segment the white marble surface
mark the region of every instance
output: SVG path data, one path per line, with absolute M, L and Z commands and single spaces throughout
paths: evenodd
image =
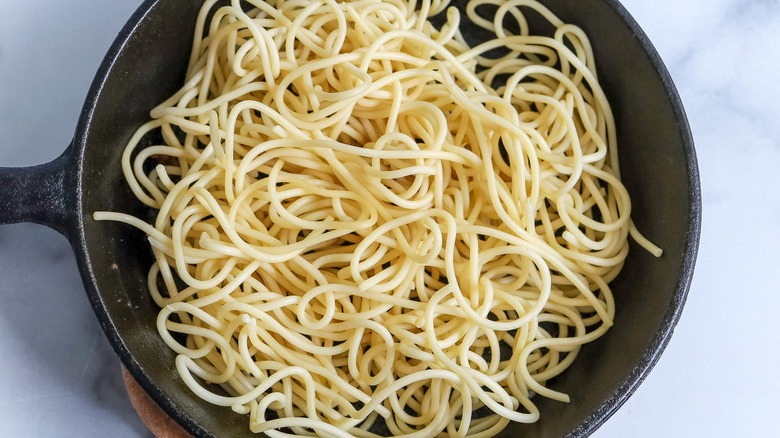
M 702 181 L 704 219 L 698 265 L 685 312 L 673 338 L 656 368 L 627 404 L 593 436 L 598 437 L 777 436 L 776 407 L 780 405 L 780 382 L 776 370 L 780 357 L 780 293 L 774 280 L 780 239 L 775 221 L 780 217 L 780 200 L 775 183 L 780 161 L 780 56 L 780 2 L 776 0 L 623 0 L 625 4 L 655 44 L 675 80 L 687 110 L 697 146 Z M 24 437 L 151 437 L 130 406 L 121 382 L 118 361 L 95 320 L 78 277 L 74 258 L 65 239 L 45 227 L 33 225 L 0 226 L 0 435 Z M 89 84 L 112 39 L 141 0 L 0 0 L 0 166 L 19 166 L 43 163 L 57 157 L 70 139 Z

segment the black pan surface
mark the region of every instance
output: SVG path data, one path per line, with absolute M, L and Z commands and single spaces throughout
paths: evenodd
M 54 162 L 24 170 L 4 169 L 0 174 L 0 187 L 14 196 L 0 195 L 0 223 L 31 221 L 49 225 L 66 235 L 72 243 L 89 299 L 107 336 L 126 367 L 158 404 L 196 437 L 250 436 L 247 419 L 226 408 L 211 406 L 191 394 L 173 369 L 174 353 L 162 342 L 154 326 L 158 309 L 146 291 L 146 273 L 152 260 L 146 237 L 138 231 L 118 223 L 93 221 L 93 211 L 127 212 L 151 220 L 154 214 L 135 200 L 125 182 L 120 169 L 120 157 L 129 138 L 148 117 L 149 110 L 177 90 L 184 78 L 195 21 L 202 0 L 148 0 L 137 10 L 117 38 L 95 77 L 70 147 Z M 633 218 L 638 228 L 666 252 L 659 260 L 632 244 L 624 270 L 612 285 L 617 303 L 615 325 L 606 336 L 583 348 L 574 365 L 550 386 L 571 396 L 570 405 L 544 399 L 537 400 L 542 415 L 540 421 L 531 425 L 512 424 L 499 436 L 560 437 L 587 437 L 626 401 L 657 361 L 679 319 L 691 280 L 699 238 L 701 200 L 695 152 L 684 110 L 668 73 L 644 33 L 616 0 L 550 0 L 542 2 L 563 19 L 585 29 L 594 48 L 599 76 L 616 115 L 622 177 L 633 199 Z

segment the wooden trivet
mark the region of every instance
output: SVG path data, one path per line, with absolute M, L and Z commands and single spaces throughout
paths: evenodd
M 158 438 L 193 438 L 190 434 L 183 429 L 158 406 L 140 386 L 124 367 L 122 367 L 122 375 L 129 397 L 134 408 L 137 412 L 142 420 L 152 433 Z

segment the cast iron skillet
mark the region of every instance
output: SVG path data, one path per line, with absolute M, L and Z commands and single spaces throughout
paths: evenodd
M 155 329 L 156 306 L 148 296 L 144 280 L 152 258 L 144 235 L 128 226 L 92 220 L 94 210 L 129 212 L 151 220 L 153 214 L 132 197 L 120 170 L 120 156 L 133 131 L 147 119 L 149 110 L 173 93 L 183 81 L 190 49 L 194 22 L 202 0 L 145 0 L 118 36 L 97 73 L 85 103 L 72 142 L 58 159 L 37 167 L 0 169 L 0 223 L 33 222 L 50 226 L 65 235 L 71 242 L 89 299 L 106 334 L 125 366 L 159 405 L 195 437 L 250 436 L 246 417 L 207 404 L 191 394 L 172 369 L 174 355 L 162 342 Z M 549 0 L 544 2 L 564 20 L 582 26 L 592 40 L 601 81 L 615 111 L 618 126 L 622 176 L 633 199 L 633 218 L 640 230 L 664 249 L 664 256 L 657 260 L 633 244 L 625 268 L 613 285 L 617 304 L 615 325 L 607 335 L 584 348 L 572 368 L 550 385 L 571 395 L 570 405 L 538 398 L 541 420 L 533 425 L 511 424 L 501 436 L 552 437 L 587 437 L 624 403 L 650 371 L 664 349 L 679 318 L 692 277 L 700 233 L 700 194 L 698 170 L 692 138 L 680 99 L 665 67 L 642 30 L 616 0 Z

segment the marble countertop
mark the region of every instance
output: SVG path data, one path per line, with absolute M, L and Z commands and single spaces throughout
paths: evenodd
M 780 82 L 777 77 L 780 66 L 780 2 L 725 0 L 622 0 L 652 40 L 674 78 L 686 108 L 696 142 L 702 182 L 704 221 L 696 273 L 684 314 L 667 349 L 653 372 L 617 414 L 592 436 L 601 437 L 769 436 L 775 433 L 776 406 L 780 406 L 780 381 L 775 368 L 780 359 L 780 344 L 775 338 L 780 331 L 780 290 L 774 281 L 780 238 L 775 220 L 780 216 L 780 198 L 775 187 L 780 160 Z M 122 385 L 119 363 L 91 311 L 68 242 L 52 230 L 37 225 L 21 224 L 0 227 L 0 399 L 0 428 L 5 436 L 34 437 L 152 437 L 132 408 Z M 23 1 L 0 0 L 0 155 L 0 166 L 24 166 L 48 162 L 62 152 L 70 139 L 93 76 L 111 41 L 141 0 L 45 0 Z

